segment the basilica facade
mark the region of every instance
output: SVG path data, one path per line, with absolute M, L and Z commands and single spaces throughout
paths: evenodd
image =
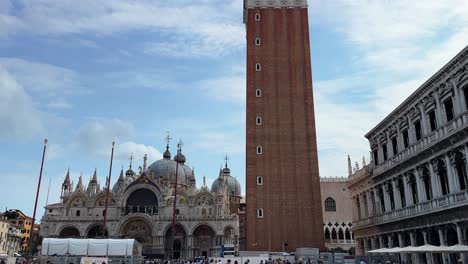
M 240 184 L 230 173 L 227 162 L 210 188 L 206 184 L 204 176 L 202 188 L 197 188 L 194 170 L 185 164 L 186 160 L 179 146 L 172 160 L 168 145 L 162 158 L 147 166 L 146 154 L 138 172 L 133 171 L 131 161 L 127 172 L 121 171 L 118 179 L 109 191 L 106 228 L 103 228 L 107 188 L 101 188 L 95 171 L 86 187 L 81 176 L 75 187 L 70 181 L 69 171 L 62 185 L 61 202 L 47 205 L 41 221 L 41 237 L 84 238 L 96 238 L 100 237 L 117 238 L 134 238 L 143 245 L 143 255 L 165 258 L 190 258 L 198 256 L 220 256 L 223 245 L 233 245 L 238 248 L 239 223 L 236 206 L 240 201 L 241 193 Z

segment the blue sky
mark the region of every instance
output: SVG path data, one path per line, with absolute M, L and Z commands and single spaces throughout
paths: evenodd
M 112 139 L 117 141 L 113 173 L 114 182 L 122 166 L 128 168 L 130 152 L 135 156 L 135 166 L 141 165 L 143 154 L 148 153 L 150 163 L 160 158 L 165 146 L 164 138 L 169 130 L 172 137 L 171 148 L 174 155 L 176 142 L 181 138 L 188 165 L 194 166 L 199 186 L 204 175 L 210 184 L 216 177 L 224 156 L 228 155 L 232 174 L 245 186 L 245 32 L 242 22 L 242 0 L 117 1 L 71 0 L 0 0 L 0 160 L 0 208 L 18 208 L 32 215 L 43 142 L 46 136 L 49 140 L 39 205 L 44 206 L 49 179 L 51 183 L 49 202 L 58 202 L 60 187 L 69 166 L 74 184 L 82 172 L 86 183 L 96 167 L 102 184 L 108 171 Z M 363 135 L 367 132 L 414 90 L 468 44 L 468 7 L 466 1 L 426 1 L 423 5 L 415 1 L 317 1 L 309 0 L 309 18 L 320 171 L 320 176 L 347 176 L 346 157 L 349 153 L 354 160 L 361 161 L 363 154 L 368 160 L 368 144 Z

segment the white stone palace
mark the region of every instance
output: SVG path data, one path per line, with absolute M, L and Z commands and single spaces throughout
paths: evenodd
M 372 159 L 371 163 L 351 173 L 347 185 L 351 193 L 354 210 L 353 231 L 357 245 L 357 255 L 367 255 L 367 251 L 385 247 L 395 247 L 418 246 L 429 244 L 437 246 L 444 245 L 466 244 L 468 236 L 468 173 L 467 169 L 468 145 L 468 47 L 465 48 L 430 78 L 384 119 L 364 136 L 369 140 Z M 466 257 L 458 254 L 413 254 L 400 256 L 407 263 L 455 263 L 461 256 L 466 264 Z
M 239 222 L 237 214 L 232 210 L 240 201 L 241 191 L 239 182 L 231 175 L 227 163 L 209 189 L 205 182 L 205 176 L 202 188 L 197 188 L 193 169 L 185 165 L 186 159 L 179 146 L 177 154 L 172 160 L 168 145 L 162 159 L 156 161 L 147 168 L 147 159 L 145 154 L 143 165 L 136 174 L 132 169 L 132 162 L 126 173 L 122 170 L 109 195 L 107 221 L 105 235 L 103 231 L 103 225 L 107 188 L 101 188 L 95 171 L 87 186 L 84 186 L 81 175 L 78 184 L 73 188 L 68 171 L 62 186 L 61 202 L 47 205 L 45 213 L 41 221 L 41 237 L 74 237 L 91 238 L 96 237 L 123 238 L 133 238 L 143 244 L 143 255 L 165 258 L 189 258 L 199 256 L 220 256 L 220 251 L 223 244 L 234 244 L 236 248 L 239 231 Z M 176 206 L 174 211 L 174 202 L 175 186 L 177 186 Z M 173 229 L 173 212 L 176 217 L 176 223 Z

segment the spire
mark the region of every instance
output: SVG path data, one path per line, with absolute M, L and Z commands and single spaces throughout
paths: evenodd
M 143 164 L 143 172 L 146 173 L 147 169 L 147 154 L 145 154 L 143 160 L 144 161 Z
M 348 154 L 348 176 L 351 176 L 353 172 L 352 173 L 352 168 L 350 156 Z
M 124 178 L 123 165 L 122 166 L 120 174 L 118 181 L 121 182 L 119 181 L 124 181 Z
M 69 168 L 68 168 L 66 176 L 64 181 L 62 185 L 62 193 L 61 195 L 62 197 L 67 196 L 72 192 L 72 187 L 74 185 L 70 183 L 70 175 Z
M 70 171 L 68 167 L 67 173 L 63 184 L 64 185 L 69 185 L 70 183 Z
M 92 179 L 91 178 L 90 183 L 97 183 L 97 169 L 95 168 Z
M 76 187 L 76 191 L 80 191 L 84 190 L 83 184 L 82 181 L 82 173 L 80 173 L 80 175 L 78 183 Z
M 131 154 L 130 159 L 129 170 L 133 169 L 132 168 L 133 154 Z
M 106 176 L 106 180 L 105 184 L 104 189 L 107 189 L 107 186 L 109 186 L 109 178 L 110 177 Z
M 365 155 L 364 157 L 363 155 L 362 160 L 362 167 L 364 168 L 366 165 Z
M 132 166 L 133 156 L 131 153 L 130 160 L 129 169 L 126 171 L 125 176 L 128 177 L 134 177 L 135 173 L 132 169 Z

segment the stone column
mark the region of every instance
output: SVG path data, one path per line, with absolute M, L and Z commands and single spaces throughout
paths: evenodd
M 446 245 L 444 236 L 443 231 L 440 227 L 438 230 L 439 238 L 441 246 L 445 246 Z M 443 262 L 443 264 L 448 264 L 448 258 L 447 254 L 442 254 Z
M 379 235 L 381 236 L 378 236 L 380 248 L 384 248 L 385 246 L 383 242 L 383 235 Z
M 364 194 L 361 194 L 359 195 L 360 199 L 359 199 L 361 206 L 360 205 L 361 211 L 361 218 L 365 219 L 366 218 L 368 217 L 367 210 L 367 208 L 366 203 L 364 198 Z
M 433 258 L 431 253 L 426 253 L 426 259 L 428 263 L 428 264 L 432 264 L 433 262 Z M 422 233 L 423 233 L 424 244 L 426 245 L 430 243 L 428 243 L 427 235 L 427 231 L 423 231 Z
M 440 93 L 436 92 L 433 95 L 436 103 L 436 107 L 435 112 L 436 110 L 437 121 L 439 125 L 439 127 L 443 126 L 446 123 L 444 118 L 443 117 L 441 109 L 439 94 Z
M 367 239 L 363 238 L 362 240 L 364 245 L 364 252 L 363 256 L 366 255 L 367 255 L 367 251 L 369 251 L 367 243 Z
M 422 135 L 423 137 L 428 134 L 430 130 L 427 126 L 427 121 L 426 114 L 424 110 L 424 107 L 422 103 L 420 103 L 419 102 L 418 107 L 420 111 L 421 119 Z
M 429 169 L 431 181 L 431 185 L 432 189 L 433 197 L 436 198 L 441 196 L 440 182 L 439 177 L 435 174 L 434 169 L 434 165 L 431 160 L 428 164 L 429 164 Z
M 355 196 L 354 196 L 350 199 L 352 199 L 353 215 L 353 220 L 355 221 L 359 220 L 358 218 L 357 209 L 357 205 Z
M 374 237 L 369 238 L 371 239 L 371 245 L 373 250 L 376 249 L 378 249 L 376 243 L 376 238 Z
M 416 179 L 417 188 L 418 194 L 418 199 L 419 203 L 420 203 L 427 200 L 426 197 L 425 189 L 420 168 L 416 168 L 414 171 Z
M 408 124 L 408 136 L 409 146 L 411 146 L 415 141 L 415 136 L 413 134 L 414 132 L 412 120 L 410 116 L 408 114 L 407 118 Z
M 459 90 L 458 91 L 459 98 L 460 108 L 459 108 L 461 112 L 464 112 L 468 110 L 466 106 L 467 106 L 467 102 L 466 102 L 464 94 L 465 92 L 464 90 L 460 90 L 458 86 L 455 82 L 455 80 L 451 79 L 453 80 L 449 80 L 452 82 L 452 86 L 453 85 L 455 90 Z
M 388 236 L 389 248 L 393 248 L 394 247 L 393 238 L 393 237 L 390 233 Z
M 376 216 L 377 214 L 381 214 L 382 212 L 382 208 L 380 208 L 380 199 L 378 195 L 378 188 L 377 186 L 373 188 L 374 195 L 375 201 L 376 213 L 375 211 Z
M 398 238 L 400 247 L 405 247 L 404 244 L 403 237 L 401 233 L 398 233 Z M 407 260 L 407 254 L 401 253 L 400 252 L 400 256 L 401 260 L 405 262 L 406 264 Z
M 410 236 L 411 246 L 416 246 L 415 234 L 414 232 L 410 232 Z M 416 253 L 412 253 L 411 256 L 412 263 L 417 263 L 419 264 L 419 260 L 418 257 Z
M 428 200 L 426 196 L 426 188 L 424 185 L 424 181 L 422 172 L 422 168 L 417 168 L 416 171 L 416 183 L 418 187 L 418 198 L 420 203 Z
M 378 160 L 377 164 L 381 164 L 381 163 L 385 162 L 383 152 L 383 148 L 380 142 L 380 139 L 377 139 L 378 145 Z M 387 155 L 388 153 L 388 148 L 387 150 Z
M 366 196 L 367 200 L 368 210 L 369 216 L 373 216 L 374 214 L 374 212 L 372 202 L 371 196 L 372 190 L 368 190 L 367 192 L 366 190 Z
M 390 191 L 388 184 L 389 183 L 384 183 L 383 189 L 384 191 L 384 202 L 386 210 L 386 212 L 392 211 L 391 206 L 389 191 Z
M 390 180 L 392 181 L 393 193 L 394 195 L 395 209 L 399 209 L 402 208 L 402 203 L 399 191 L 397 184 L 398 184 L 398 179 L 397 177 Z
M 463 245 L 465 245 L 465 240 L 463 238 L 463 234 L 462 229 L 460 225 L 460 222 L 457 222 L 456 225 L 457 236 L 458 240 L 458 244 Z M 463 263 L 467 263 L 468 259 L 468 254 L 464 253 L 461 253 L 461 257 L 463 261 Z
M 409 206 L 413 205 L 412 192 L 412 190 L 409 183 L 409 176 L 408 174 L 404 174 L 404 180 L 403 178 L 404 183 L 405 193 L 405 198 L 407 206 Z
M 468 155 L 468 145 L 466 144 L 465 143 L 463 147 L 465 156 L 466 157 L 464 162 L 465 162 L 466 173 L 467 173 L 466 175 L 468 175 L 468 164 L 467 165 Z M 468 180 L 467 178 L 466 180 Z
M 456 186 L 456 182 L 457 182 L 454 176 L 453 169 L 450 158 L 448 153 L 447 152 L 444 156 L 445 161 L 446 165 L 448 182 L 449 188 L 449 193 L 453 193 L 458 191 L 458 189 Z
M 459 93 L 457 85 L 455 84 L 454 80 L 450 80 L 449 83 L 452 85 L 454 93 L 453 100 L 453 104 L 455 115 L 455 116 L 458 114 L 462 112 L 461 109 L 460 97 L 460 93 Z
M 395 155 L 395 153 L 393 153 L 393 149 L 391 145 L 390 136 L 389 138 L 389 133 L 387 130 L 386 135 L 387 140 L 385 144 L 386 144 L 387 148 L 387 158 L 389 159 Z
M 400 151 L 404 149 L 403 139 L 400 127 L 400 123 L 398 123 L 396 127 L 397 127 L 397 141 L 398 151 Z

